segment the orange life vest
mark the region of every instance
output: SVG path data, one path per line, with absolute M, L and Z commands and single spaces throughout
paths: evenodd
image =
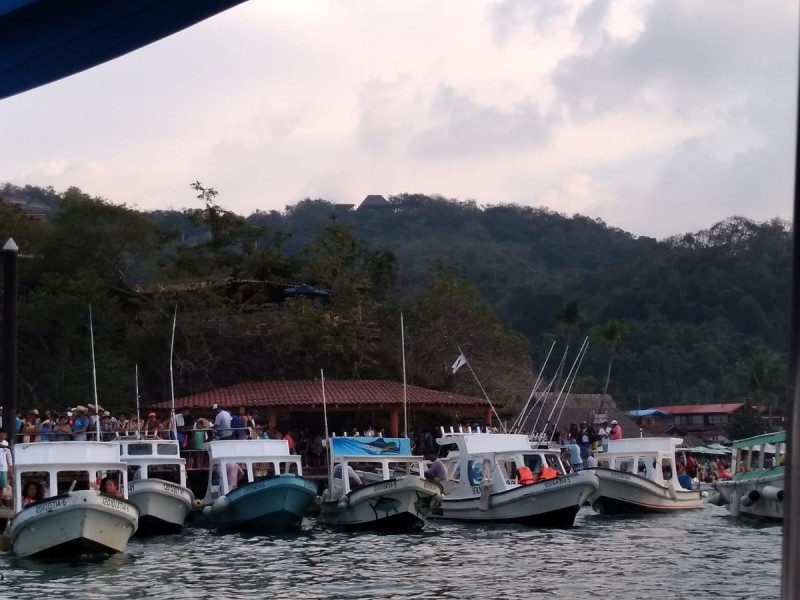
M 534 477 L 529 467 L 525 466 L 517 468 L 517 474 L 519 483 L 524 486 L 534 484 Z
M 544 480 L 557 478 L 559 475 L 559 471 L 546 465 L 543 465 L 540 472 L 540 480 Z

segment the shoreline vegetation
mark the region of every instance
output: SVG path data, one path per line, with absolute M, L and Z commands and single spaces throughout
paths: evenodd
M 169 326 L 176 304 L 179 316 L 174 361 L 176 396 L 262 379 L 313 379 L 322 367 L 333 379 L 401 379 L 399 313 L 405 314 L 408 383 L 436 389 L 480 396 L 473 380 L 449 372 L 461 345 L 492 400 L 512 415 L 525 401 L 553 339 L 562 349 L 590 336 L 590 346 L 572 392 L 612 394 L 620 407 L 743 401 L 784 407 L 792 233 L 790 224 L 777 218 L 763 223 L 735 216 L 704 230 L 659 240 L 636 236 L 582 215 L 566 216 L 546 209 L 506 205 L 491 206 L 408 193 L 358 208 L 310 198 L 280 211 L 256 212 L 245 218 L 225 209 L 215 189 L 192 183 L 199 208 L 143 212 L 71 189 L 63 193 L 35 187 L 0 186 L 0 238 L 14 237 L 20 249 L 19 407 L 58 408 L 84 403 L 92 396 L 86 305 L 94 310 L 98 387 L 104 406 L 128 410 L 134 403 L 134 365 L 139 364 L 141 405 L 169 398 Z

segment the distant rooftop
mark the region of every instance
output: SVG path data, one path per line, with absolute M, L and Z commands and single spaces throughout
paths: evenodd
M 360 210 L 366 208 L 387 208 L 391 206 L 389 202 L 381 195 L 367 195 L 359 206 L 357 210 Z

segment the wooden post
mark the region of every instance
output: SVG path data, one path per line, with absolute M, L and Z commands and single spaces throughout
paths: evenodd
M 277 423 L 278 417 L 277 410 L 271 407 L 268 411 L 268 423 L 270 429 L 274 429 L 277 427 Z
M 390 437 L 399 437 L 399 409 L 395 408 L 391 410 L 390 417 Z
M 492 422 L 493 412 L 491 408 L 487 408 L 486 410 L 485 417 L 485 422 L 487 427 L 492 427 L 493 423 Z

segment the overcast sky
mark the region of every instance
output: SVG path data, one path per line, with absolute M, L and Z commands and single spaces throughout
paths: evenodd
M 196 180 L 218 189 L 220 205 L 240 213 L 283 208 L 309 196 L 357 204 L 365 195 L 416 192 L 477 201 L 481 204 L 514 203 L 597 217 L 635 234 L 661 237 L 706 227 L 736 213 L 760 220 L 791 215 L 797 82 L 797 1 L 777 0 L 499 0 L 492 2 L 453 0 L 251 0 L 190 29 L 76 76 L 0 101 L 0 181 L 53 187 L 60 192 L 73 185 L 91 194 L 144 209 L 194 206 L 197 201 L 188 183 Z

